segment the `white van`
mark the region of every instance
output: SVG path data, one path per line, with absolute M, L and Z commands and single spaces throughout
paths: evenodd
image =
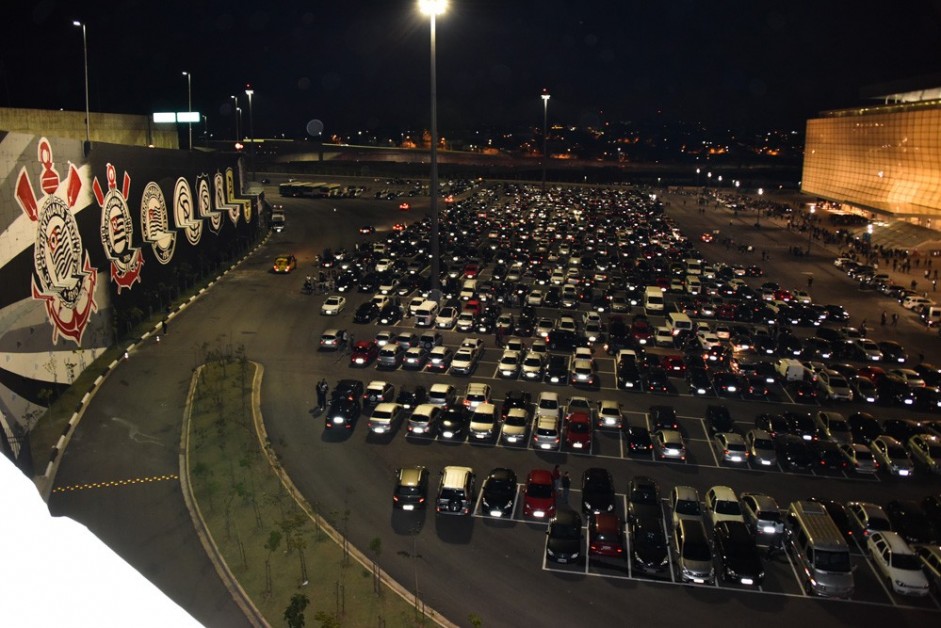
M 699 276 L 690 274 L 686 276 L 685 288 L 687 293 L 694 296 L 701 294 L 702 290 L 702 283 Z
M 647 286 L 645 290 L 644 301 L 644 308 L 647 313 L 661 313 L 664 308 L 664 301 L 663 290 L 657 286 Z
M 941 324 L 941 307 L 935 306 L 927 306 L 921 310 L 921 317 L 927 326 L 935 327 Z
M 421 305 L 416 308 L 415 313 L 415 325 L 418 327 L 429 327 L 433 326 L 438 315 L 439 309 L 437 302 L 430 300 L 425 300 Z
M 688 275 L 702 275 L 702 264 L 701 260 L 697 259 L 690 258 L 685 260 L 686 271 Z
M 669 312 L 666 317 L 666 326 L 669 328 L 672 335 L 676 336 L 683 332 L 693 333 L 693 325 L 692 321 L 688 315 L 682 312 Z
M 474 297 L 476 293 L 477 289 L 477 281 L 474 279 L 468 279 L 463 282 L 461 290 L 459 296 L 460 299 L 466 301 Z

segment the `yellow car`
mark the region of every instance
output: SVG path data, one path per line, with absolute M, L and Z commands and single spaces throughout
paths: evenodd
M 296 269 L 297 263 L 294 255 L 289 255 L 285 256 L 280 256 L 275 259 L 273 267 L 273 273 L 289 273 Z

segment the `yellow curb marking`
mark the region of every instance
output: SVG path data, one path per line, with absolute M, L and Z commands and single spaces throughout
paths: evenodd
M 71 485 L 59 487 L 55 487 L 52 492 L 57 493 L 103 488 L 134 485 L 161 481 L 178 480 L 179 476 L 175 474 L 169 474 L 167 475 L 161 475 L 113 481 L 96 482 Z

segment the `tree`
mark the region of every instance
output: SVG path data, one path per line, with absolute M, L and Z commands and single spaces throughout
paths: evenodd
M 290 628 L 303 628 L 305 625 L 304 611 L 309 604 L 309 600 L 306 595 L 300 594 L 294 594 L 291 599 L 290 604 L 284 612 L 283 616 Z

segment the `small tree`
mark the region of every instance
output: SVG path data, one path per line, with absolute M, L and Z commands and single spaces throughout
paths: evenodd
M 283 616 L 290 628 L 303 628 L 305 625 L 304 611 L 309 604 L 309 600 L 306 595 L 300 594 L 294 594 L 291 598 L 290 604 L 284 612 Z

